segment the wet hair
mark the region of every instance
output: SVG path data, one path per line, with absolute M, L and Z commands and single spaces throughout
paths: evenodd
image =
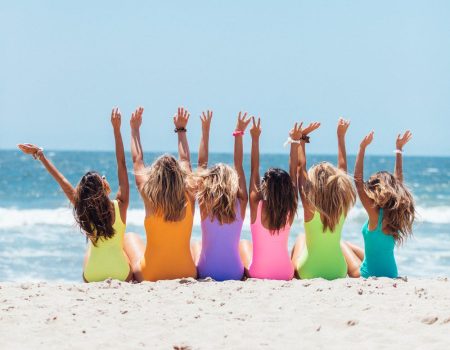
M 230 223 L 236 220 L 236 202 L 238 197 L 239 185 L 239 178 L 235 169 L 228 165 L 219 163 L 207 169 L 200 169 L 193 175 L 196 191 L 196 198 L 199 204 L 205 208 L 207 214 L 211 221 L 215 218 L 222 224 L 226 223 Z
M 95 246 L 100 238 L 107 239 L 113 237 L 114 233 L 113 224 L 113 217 L 111 209 L 111 202 L 105 189 L 101 176 L 96 171 L 88 171 L 81 179 L 76 189 L 74 200 L 74 216 L 76 221 L 82 230 Z
M 177 160 L 172 155 L 163 155 L 154 161 L 152 165 L 145 170 L 145 174 L 147 179 L 142 188 L 142 192 L 149 204 L 151 209 L 158 215 L 163 216 L 164 220 L 173 222 L 180 221 L 184 215 L 183 211 L 187 204 L 185 179 L 186 173 L 182 168 Z
M 291 219 L 296 213 L 298 200 L 295 188 L 290 175 L 285 171 L 279 168 L 269 168 L 265 173 L 262 179 L 260 187 L 260 191 L 265 202 L 265 206 L 264 208 L 268 222 L 268 227 L 272 234 L 276 233 L 281 229 L 285 227 L 290 217 Z
M 381 171 L 371 176 L 365 184 L 364 188 L 369 198 L 372 199 L 376 207 L 382 208 L 384 212 L 383 217 L 383 231 L 388 232 L 393 236 L 397 243 L 401 244 L 408 236 L 412 234 L 413 228 L 413 223 L 415 219 L 415 205 L 413 196 L 408 188 L 392 174 L 386 171 Z
M 352 181 L 348 174 L 334 166 L 328 162 L 322 162 L 311 167 L 308 173 L 308 179 L 305 189 L 305 193 L 308 200 L 316 211 L 320 213 L 323 225 L 323 233 L 328 229 L 333 232 L 342 215 L 347 216 L 348 212 L 354 205 L 356 201 L 356 192 Z

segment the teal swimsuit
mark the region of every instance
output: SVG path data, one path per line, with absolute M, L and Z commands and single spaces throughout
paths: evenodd
M 394 255 L 395 241 L 394 236 L 383 233 L 382 229 L 383 215 L 383 209 L 380 209 L 377 227 L 374 231 L 369 230 L 369 222 L 367 221 L 363 227 L 362 232 L 365 245 L 365 253 L 364 260 L 360 268 L 360 273 L 363 278 L 374 277 L 385 277 L 394 278 L 398 277 L 398 271 Z

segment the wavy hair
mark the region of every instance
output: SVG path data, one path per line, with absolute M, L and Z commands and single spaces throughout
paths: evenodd
M 279 168 L 269 168 L 265 173 L 262 179 L 260 187 L 260 191 L 265 202 L 265 211 L 268 222 L 269 229 L 272 234 L 276 233 L 287 225 L 289 219 L 295 216 L 297 209 L 298 199 L 293 182 L 289 174 L 285 171 Z
M 394 238 L 397 243 L 402 244 L 407 237 L 413 233 L 413 224 L 416 215 L 414 199 L 409 189 L 392 174 L 386 171 L 381 171 L 371 176 L 365 184 L 364 188 L 369 198 L 371 198 L 376 206 L 383 209 L 384 213 L 383 219 L 384 222 L 383 231 L 388 231 Z
M 111 209 L 111 202 L 105 190 L 102 178 L 96 171 L 88 171 L 82 178 L 76 189 L 74 200 L 74 208 L 73 208 L 75 220 L 82 230 L 95 246 L 100 238 L 108 239 L 114 235 L 112 210 Z
M 333 232 L 342 215 L 346 216 L 350 210 L 354 205 L 356 201 L 356 192 L 352 181 L 350 177 L 347 173 L 339 169 L 328 162 L 322 162 L 311 167 L 308 173 L 308 179 L 305 189 L 305 193 L 308 200 L 316 211 L 320 212 L 323 225 L 323 232 L 329 229 Z
M 196 198 L 199 204 L 205 209 L 207 214 L 211 221 L 215 218 L 222 224 L 226 223 L 230 223 L 236 220 L 236 202 L 238 197 L 239 185 L 239 178 L 235 169 L 228 165 L 219 163 L 207 169 L 200 169 L 193 175 L 196 191 Z
M 164 220 L 173 222 L 180 221 L 183 217 L 183 211 L 187 204 L 186 195 L 186 189 L 185 180 L 186 174 L 176 159 L 170 155 L 163 155 L 154 161 L 152 165 L 145 170 L 146 181 L 142 187 L 141 192 L 149 204 L 151 209 L 158 215 L 163 216 Z

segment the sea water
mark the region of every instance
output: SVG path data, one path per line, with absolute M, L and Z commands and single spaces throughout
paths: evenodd
M 18 151 L 4 151 L 0 152 L 0 281 L 81 281 L 83 257 L 85 253 L 86 239 L 75 224 L 69 202 L 57 184 L 38 161 Z M 404 157 L 405 181 L 414 194 L 418 215 L 414 228 L 414 235 L 402 246 L 395 249 L 400 274 L 411 276 L 450 276 L 450 157 Z M 87 170 L 95 170 L 106 176 L 114 193 L 118 186 L 115 153 L 109 152 L 46 151 L 47 156 L 74 186 Z M 130 188 L 130 203 L 127 215 L 127 232 L 138 232 L 145 240 L 143 203 L 135 187 L 130 155 L 127 154 Z M 361 228 L 367 217 L 359 202 L 346 219 L 342 238 L 363 247 Z M 380 170 L 394 170 L 394 155 L 384 156 L 366 156 L 365 176 Z M 288 168 L 288 154 L 261 154 L 261 176 L 268 167 Z M 301 206 L 290 234 L 290 248 L 294 243 L 297 235 L 304 230 Z M 210 154 L 210 164 L 221 162 L 232 164 L 233 154 Z M 323 161 L 336 162 L 336 156 L 308 155 L 308 165 Z M 199 210 L 196 210 L 192 239 L 197 240 L 201 239 Z M 250 239 L 249 214 L 248 209 L 241 238 Z M 245 154 L 244 167 L 249 181 L 250 157 Z M 150 164 L 159 154 L 146 152 L 145 161 Z M 355 157 L 349 156 L 349 169 L 353 169 Z M 197 159 L 194 153 L 191 159 Z

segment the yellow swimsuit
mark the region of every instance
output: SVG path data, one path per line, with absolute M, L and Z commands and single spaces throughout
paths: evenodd
M 147 241 L 145 253 L 140 262 L 142 273 L 144 280 L 151 281 L 174 279 L 186 277 L 197 278 L 197 270 L 191 255 L 190 245 L 190 241 L 193 224 L 193 219 L 192 206 L 188 198 L 184 218 L 176 222 L 165 221 L 162 215 L 153 215 L 146 218 L 144 222 L 146 231 Z
M 119 208 L 117 200 L 114 200 L 115 220 L 113 227 L 115 234 L 110 238 L 106 239 L 100 238 L 97 242 L 95 247 L 89 239 L 88 246 L 88 260 L 85 266 L 84 273 L 85 280 L 89 282 L 103 281 L 109 278 L 125 281 L 130 273 L 130 268 L 128 260 L 123 249 L 124 234 L 127 226 L 122 222 Z

